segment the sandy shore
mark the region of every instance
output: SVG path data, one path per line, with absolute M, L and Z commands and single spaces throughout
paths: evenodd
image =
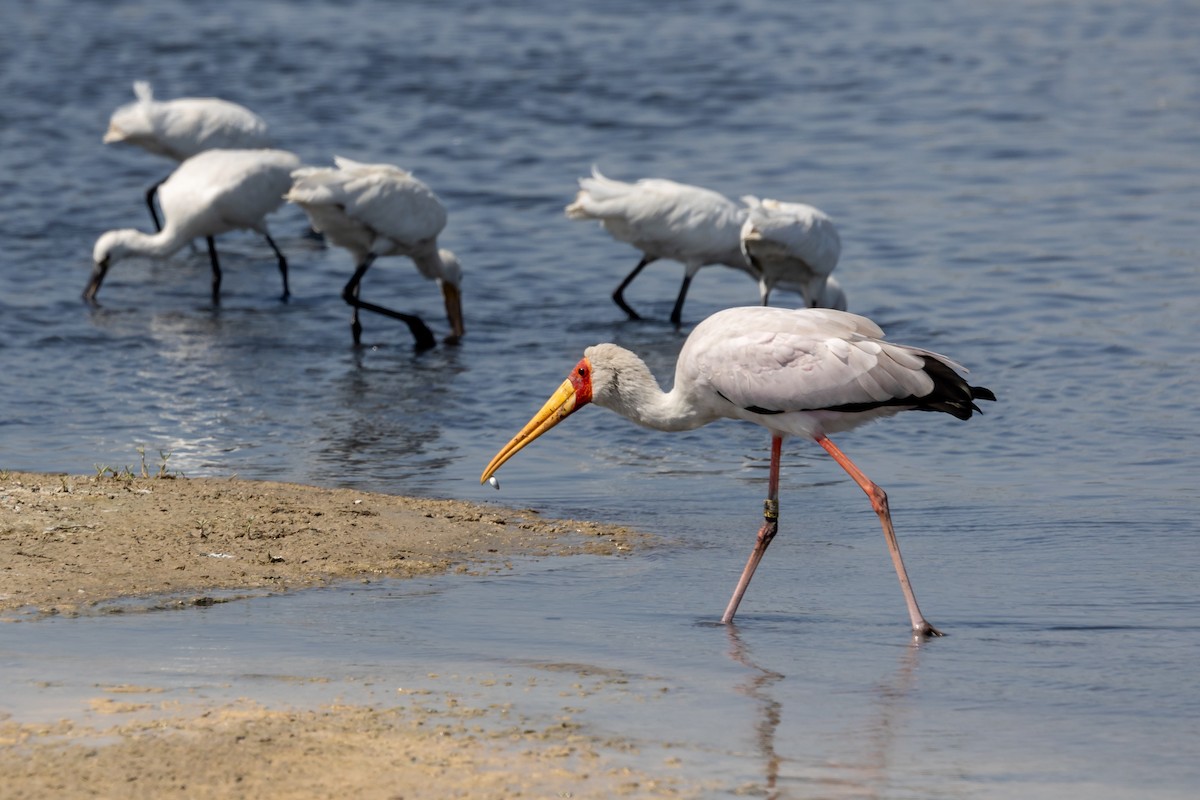
M 124 610 L 222 602 L 246 593 L 299 589 L 336 581 L 504 568 L 505 558 L 531 555 L 614 554 L 633 548 L 644 538 L 631 530 L 585 522 L 541 519 L 536 512 L 240 479 L 53 475 L 0 472 L 0 618 L 10 624 L 35 623 L 39 615 L 100 613 L 117 600 Z M 250 700 L 226 706 L 177 708 L 155 701 L 155 687 L 99 687 L 90 709 L 114 720 L 110 726 L 67 720 L 34 723 L 0 719 L 0 774 L 5 798 L 142 797 L 355 798 L 668 797 L 686 795 L 678 776 L 665 767 L 660 775 L 641 775 L 621 764 L 629 743 L 591 738 L 567 718 L 543 725 L 509 724 L 507 707 L 469 708 L 455 702 L 398 703 L 391 707 L 333 706 L 298 711 L 266 708 Z

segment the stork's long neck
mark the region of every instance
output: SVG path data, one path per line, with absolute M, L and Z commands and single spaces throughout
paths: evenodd
M 138 230 L 130 229 L 123 232 L 123 244 L 130 251 L 140 255 L 150 257 L 165 258 L 175 253 L 190 239 L 168 220 L 163 229 L 154 234 L 148 234 Z
M 589 347 L 586 354 L 593 368 L 593 387 L 592 402 L 609 409 L 644 427 L 665 431 L 691 430 L 712 421 L 713 417 L 699 410 L 697 404 L 691 402 L 685 390 L 678 385 L 669 392 L 664 392 L 645 363 L 633 353 L 615 345 L 608 344 Z
M 436 244 L 436 239 L 425 242 L 421 242 L 412 249 L 411 257 L 419 272 L 425 277 L 431 279 L 441 279 L 445 271 L 445 267 Z

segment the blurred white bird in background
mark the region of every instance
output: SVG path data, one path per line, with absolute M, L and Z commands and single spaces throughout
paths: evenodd
M 151 153 L 180 162 L 208 149 L 245 149 L 268 148 L 273 145 L 266 122 L 256 114 L 243 106 L 219 98 L 181 98 L 164 101 L 155 100 L 150 82 L 136 81 L 133 85 L 136 101 L 119 107 L 110 117 L 108 129 L 103 138 L 103 143 L 123 143 L 139 147 Z M 146 201 L 157 231 L 161 226 L 154 205 L 154 198 L 163 181 L 159 181 L 146 191 Z
M 762 305 L 768 305 L 770 292 L 777 285 L 797 291 L 803 296 L 808 307 L 845 308 L 845 300 L 838 285 L 827 294 L 831 273 L 837 266 L 841 251 L 841 241 L 837 229 L 828 215 L 811 205 L 745 196 L 741 198 L 747 207 L 747 217 L 740 231 L 740 247 L 752 270 L 758 276 Z
M 747 265 L 740 249 L 739 237 L 746 210 L 733 201 L 714 191 L 665 179 L 642 179 L 634 183 L 608 179 L 594 166 L 592 176 L 579 179 L 580 189 L 574 201 L 565 208 L 566 217 L 576 220 L 597 220 L 613 238 L 632 245 L 644 255 L 613 293 L 612 299 L 632 320 L 641 318 L 624 300 L 624 291 L 645 266 L 661 258 L 678 261 L 684 265 L 685 273 L 670 319 L 677 326 L 681 324 L 682 308 L 692 279 L 703 266 L 719 264 L 745 270 Z
M 283 285 L 283 300 L 289 296 L 287 260 L 270 235 L 265 217 L 280 207 L 291 184 L 291 175 L 300 165 L 299 158 L 290 152 L 268 149 L 234 150 L 217 149 L 205 151 L 183 162 L 159 187 L 159 197 L 164 213 L 163 227 L 154 235 L 130 229 L 108 231 L 98 239 L 93 250 L 94 270 L 83 297 L 92 303 L 111 265 L 128 256 L 169 257 L 194 238 L 203 236 L 207 240 L 212 271 L 212 298 L 214 305 L 219 303 L 221 272 L 214 241 L 215 236 L 237 229 L 253 230 L 263 235 L 277 257 Z
M 802 293 L 806 305 L 844 309 L 847 301 L 839 284 L 827 282 L 840 254 L 840 240 L 829 218 L 814 207 L 745 198 L 748 208 L 714 191 L 665 179 L 642 179 L 633 184 L 604 177 L 595 166 L 591 177 L 579 178 L 579 193 L 564 211 L 569 219 L 598 221 L 611 236 L 640 250 L 644 256 L 613 292 L 613 300 L 632 320 L 641 318 L 624 300 L 624 291 L 645 266 L 662 257 L 683 263 L 685 274 L 669 320 L 678 327 L 682 321 L 682 309 L 692 280 L 701 267 L 720 264 L 744 271 L 759 281 L 762 302 L 766 306 L 771 289 L 777 286 Z M 760 223 L 751 228 L 751 248 L 756 258 L 762 253 L 759 267 L 749 261 L 742 238 L 752 214 Z M 816 267 L 806 262 L 817 250 L 822 255 Z M 797 212 L 799 208 L 812 209 L 807 218 Z M 790 252 L 797 245 L 803 246 L 799 253 Z
M 446 209 L 430 188 L 407 171 L 390 164 L 366 164 L 335 156 L 336 168 L 308 167 L 296 171 L 286 199 L 305 210 L 314 229 L 324 234 L 328 241 L 351 252 L 355 260 L 355 272 L 343 290 L 343 299 L 353 307 L 352 333 L 355 346 L 361 343 L 360 309 L 372 311 L 407 323 L 419 349 L 428 349 L 437 343 L 431 332 L 418 316 L 399 312 L 359 299 L 361 279 L 377 258 L 396 255 L 409 257 L 423 276 L 436 281 L 441 289 L 451 333 L 444 341 L 456 344 L 465 332 L 461 303 L 462 269 L 453 252 L 438 248 L 437 240 L 447 221 Z

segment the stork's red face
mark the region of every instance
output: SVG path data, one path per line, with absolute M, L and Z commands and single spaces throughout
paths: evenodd
M 575 403 L 576 407 L 580 407 L 592 401 L 592 366 L 585 356 L 577 364 L 568 377 L 567 382 L 571 383 L 576 398 Z
M 586 357 L 579 361 L 566 379 L 532 419 L 493 458 L 481 476 L 481 483 L 485 482 L 510 458 L 527 445 L 592 400 L 592 367 Z

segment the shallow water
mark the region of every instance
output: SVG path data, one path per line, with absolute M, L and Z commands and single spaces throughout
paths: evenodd
M 665 546 L 624 558 L 523 562 L 510 574 L 323 590 L 169 614 L 131 614 L 4 626 L 2 712 L 51 719 L 105 681 L 161 684 L 179 692 L 280 697 L 278 676 L 339 676 L 332 685 L 286 683 L 298 700 L 313 703 L 494 673 L 536 679 L 519 702 L 552 713 L 581 675 L 621 675 L 629 683 L 570 701 L 595 728 L 673 743 L 688 772 L 771 796 L 1186 797 L 1197 792 L 1197 523 L 1197 246 L 1200 20 L 1188 4 L 916 3 L 894 8 L 741 2 L 583 5 L 319 3 L 207 4 L 203 18 L 171 0 L 150 5 L 45 3 L 11 14 L 0 34 L 0 186 L 7 198 L 0 272 L 0 468 L 77 472 L 136 463 L 138 446 L 184 475 L 230 475 L 534 506 L 547 513 L 631 524 L 664 536 Z M 599 409 L 580 414 L 504 467 L 500 494 L 477 484 L 481 467 L 553 390 L 587 344 L 610 339 L 641 352 L 665 384 L 683 335 L 666 323 L 681 268 L 652 264 L 627 295 L 653 322 L 628 323 L 607 297 L 637 256 L 595 227 L 565 220 L 562 209 L 593 162 L 613 177 L 667 176 L 727 192 L 810 201 L 835 216 L 845 245 L 838 273 L 854 310 L 876 319 L 894 339 L 951 354 L 1001 398 L 969 423 L 910 414 L 843 436 L 841 446 L 887 491 L 922 610 L 951 636 L 911 649 L 901 600 L 869 504 L 819 449 L 797 442 L 785 448 L 782 529 L 731 630 L 715 625 L 750 546 L 765 488 L 766 434 L 731 422 L 680 435 L 641 431 Z M 207 257 L 199 253 L 113 267 L 94 312 L 80 302 L 94 240 L 106 228 L 149 225 L 140 194 L 170 166 L 143 153 L 99 144 L 108 116 L 145 77 L 162 97 L 215 94 L 252 106 L 306 162 L 327 163 L 333 154 L 403 165 L 434 186 L 451 213 L 443 240 L 464 262 L 468 336 L 462 346 L 413 355 L 403 326 L 367 316 L 364 350 L 352 350 L 340 288 L 351 272 L 348 254 L 307 241 L 302 214 L 285 207 L 271 223 L 293 266 L 292 302 L 281 304 L 271 254 L 252 236 L 227 236 L 222 307 L 209 306 Z M 382 262 L 367 275 L 364 298 L 419 313 L 444 333 L 438 293 L 405 262 Z M 690 325 L 726 304 L 754 304 L 758 290 L 743 275 L 713 267 L 695 279 L 684 317 Z

